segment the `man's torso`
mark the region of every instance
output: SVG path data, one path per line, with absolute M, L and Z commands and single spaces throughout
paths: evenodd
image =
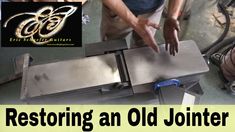
M 138 15 L 148 13 L 153 11 L 157 9 L 163 5 L 164 1 L 165 0 L 123 0 L 123 1 L 132 12 L 136 15 Z

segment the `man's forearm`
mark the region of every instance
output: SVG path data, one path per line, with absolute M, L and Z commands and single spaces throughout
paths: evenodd
M 169 0 L 168 9 L 168 16 L 167 14 L 168 18 L 170 18 L 177 19 L 180 13 L 181 8 L 184 1 L 185 0 Z
M 129 10 L 122 0 L 102 0 L 103 4 L 107 6 L 109 8 L 114 12 L 127 23 L 132 27 L 135 28 L 136 24 L 137 26 L 138 21 L 137 17 Z

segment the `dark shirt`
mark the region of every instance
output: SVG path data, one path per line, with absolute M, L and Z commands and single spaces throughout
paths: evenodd
M 153 11 L 154 11 L 163 5 L 164 1 L 165 0 L 123 0 L 123 1 L 126 5 L 132 12 L 133 14 L 138 15 L 139 15 L 152 12 Z

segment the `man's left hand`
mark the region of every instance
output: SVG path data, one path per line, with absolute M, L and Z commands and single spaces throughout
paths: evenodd
M 164 32 L 163 30 L 164 34 L 165 42 L 166 45 L 165 46 L 167 52 L 169 47 L 169 51 L 170 55 L 176 56 L 175 55 L 177 52 L 178 54 L 178 46 L 179 44 L 178 33 L 180 30 L 180 28 L 178 20 L 173 18 L 166 18 L 164 26 Z

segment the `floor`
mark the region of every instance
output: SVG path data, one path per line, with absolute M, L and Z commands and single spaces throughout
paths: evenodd
M 215 0 L 208 0 L 205 4 L 205 0 L 194 0 L 191 17 L 187 23 L 188 27 L 185 31 L 186 32 L 182 40 L 187 40 L 191 39 L 197 42 L 200 49 L 204 48 L 214 41 L 218 37 L 222 30 L 215 26 L 213 18 L 211 13 L 217 8 L 214 4 Z M 13 73 L 13 63 L 12 59 L 17 56 L 27 52 L 31 54 L 34 58 L 33 64 L 40 64 L 49 62 L 54 61 L 70 59 L 84 57 L 84 48 L 4 48 L 0 47 L 0 77 L 3 77 Z M 218 76 L 216 67 L 210 65 L 210 72 L 203 76 L 200 82 L 205 94 L 201 97 L 200 104 L 235 104 L 235 96 L 230 95 L 227 91 L 221 89 L 223 85 Z M 91 21 L 88 25 L 83 25 L 82 38 L 83 45 L 91 43 L 100 41 L 99 30 L 100 21 L 101 15 L 101 4 L 99 0 L 89 0 L 91 1 L 84 6 L 84 13 L 90 16 Z M 0 86 L 0 104 L 21 104 L 26 102 L 19 100 L 20 95 L 21 79 L 13 82 Z M 149 98 L 149 94 L 144 96 L 128 97 L 124 99 L 120 99 L 113 102 L 128 103 L 136 102 L 149 103 L 147 104 L 155 103 Z M 164 43 L 161 30 L 155 35 L 159 44 Z M 230 36 L 235 34 L 230 33 Z

